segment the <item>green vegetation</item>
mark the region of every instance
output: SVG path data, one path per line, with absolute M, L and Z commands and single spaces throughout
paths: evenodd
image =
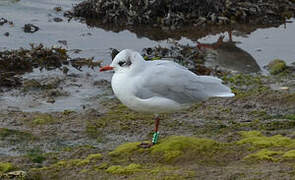
M 243 138 L 236 143 L 239 144 L 250 144 L 252 148 L 256 149 L 258 148 L 277 147 L 295 147 L 295 140 L 292 139 L 288 137 L 285 137 L 281 135 L 277 135 L 269 137 L 263 136 L 261 132 L 257 131 L 245 131 L 240 133 L 242 137 Z
M 23 131 L 16 130 L 4 128 L 0 128 L 0 140 L 2 140 L 9 139 L 11 143 L 16 142 L 20 142 L 26 140 L 34 140 L 35 138 L 31 133 Z
M 28 152 L 27 156 L 32 162 L 37 163 L 42 163 L 46 158 L 43 153 L 39 148 L 35 148 L 37 149 L 33 149 Z
M 57 120 L 53 118 L 50 114 L 41 114 L 43 115 L 39 115 L 34 118 L 32 122 L 33 125 L 41 125 L 53 123 L 57 121 Z
M 107 173 L 118 174 L 132 174 L 136 172 L 142 171 L 141 166 L 141 165 L 133 163 L 131 164 L 127 165 L 129 166 L 125 166 L 115 165 L 111 166 L 107 169 L 106 170 Z
M 246 98 L 248 97 L 257 95 L 262 93 L 265 92 L 270 89 L 269 87 L 264 85 L 263 80 L 264 76 L 251 75 L 247 74 L 237 74 L 235 75 L 226 75 L 222 77 L 223 81 L 227 83 L 229 83 L 233 85 L 232 90 L 235 95 L 237 95 L 234 97 L 238 99 L 241 98 Z
M 112 151 L 108 154 L 111 156 L 119 156 L 124 157 L 125 155 L 125 157 L 129 155 L 133 152 L 139 149 L 138 144 L 139 146 L 140 142 L 129 142 L 131 143 L 126 143 L 119 146 L 113 151 Z
M 294 161 L 295 157 L 295 150 L 292 150 L 285 152 L 282 157 L 285 159 L 293 159 Z
M 276 155 L 280 155 L 283 153 L 280 151 L 274 151 L 266 149 L 262 149 L 255 153 L 247 155 L 244 159 L 244 160 L 253 161 L 251 162 L 261 161 L 263 160 L 275 162 L 279 161 L 279 158 L 275 158 L 274 156 Z
M 268 66 L 269 66 L 269 70 L 270 74 L 274 75 L 278 74 L 282 72 L 287 68 L 286 63 L 282 60 L 278 59 L 274 59 L 276 60 L 271 61 Z
M 79 173 L 97 175 L 106 179 L 124 176 L 128 179 L 149 179 L 153 178 L 160 179 L 184 179 L 197 177 L 197 171 L 192 167 L 204 166 L 208 168 L 208 165 L 226 165 L 234 161 L 237 163 L 248 165 L 267 162 L 270 163 L 278 163 L 289 162 L 295 160 L 295 140 L 281 135 L 276 135 L 267 137 L 259 131 L 241 131 L 239 139 L 230 143 L 220 142 L 211 139 L 203 138 L 180 136 L 171 136 L 164 138 L 157 144 L 148 149 L 143 149 L 138 146 L 141 142 L 131 142 L 123 144 L 119 146 L 104 156 L 101 154 L 89 154 L 85 159 L 77 159 L 61 160 L 47 167 L 32 169 L 31 173 L 51 174 L 53 178 L 57 178 L 60 171 L 72 171 L 77 168 Z M 185 161 L 186 166 L 182 166 Z M 256 112 L 253 114 L 262 114 Z
M 172 136 L 162 140 L 158 145 L 153 146 L 151 149 L 152 154 L 159 154 L 163 156 L 165 161 L 169 161 L 174 159 L 182 155 L 187 154 L 209 154 L 216 151 L 220 146 L 216 141 L 208 139 L 202 138 L 189 137 L 181 136 Z
M 0 162 L 0 174 L 3 173 L 4 173 L 14 170 L 15 168 L 11 163 L 7 162 Z

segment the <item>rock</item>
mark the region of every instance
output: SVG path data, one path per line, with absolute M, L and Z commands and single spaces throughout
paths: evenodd
M 52 20 L 55 22 L 62 22 L 64 20 L 62 18 L 56 17 Z
M 215 22 L 216 20 L 216 15 L 213 13 L 210 17 L 212 22 Z
M 66 74 L 68 73 L 69 70 L 70 69 L 64 66 L 63 69 L 63 73 Z
M 49 103 L 53 104 L 54 102 L 55 104 L 55 99 L 53 97 L 49 97 L 46 102 Z
M 31 24 L 25 24 L 23 28 L 24 30 L 24 32 L 29 33 L 33 33 L 39 30 L 40 28 L 38 26 Z
M 279 91 L 280 90 L 288 91 L 289 89 L 289 87 L 279 87 Z
M 58 12 L 62 11 L 62 7 L 57 6 L 57 7 L 52 8 L 57 12 Z
M 283 60 L 277 59 L 276 59 L 272 61 L 268 64 L 268 67 L 270 74 L 275 75 L 282 72 L 287 68 L 286 64 Z
M 119 50 L 112 48 L 111 49 L 111 55 L 112 61 L 119 52 Z
M 261 52 L 263 50 L 261 48 L 257 48 L 256 50 L 257 52 Z
M 52 89 L 56 89 L 58 87 L 62 80 L 58 78 L 50 78 L 42 80 L 41 85 L 42 83 L 42 88 L 45 89 L 49 90 Z
M 4 18 L 0 18 L 0 24 L 1 26 L 8 22 L 8 20 Z
M 93 85 L 99 87 L 105 87 L 110 86 L 110 82 L 106 80 L 100 80 L 98 81 L 94 81 Z
M 8 177 L 10 179 L 22 179 L 26 177 L 27 175 L 28 174 L 24 171 L 18 170 L 20 171 L 15 171 L 9 172 L 5 174 L 7 178 Z
M 61 45 L 67 46 L 67 41 L 65 40 L 58 40 L 58 43 L 63 44 Z
M 21 86 L 22 82 L 21 84 L 21 78 L 16 76 L 15 75 L 17 74 L 10 72 L 5 72 L 1 73 L 0 71 L 0 87 L 16 87 Z
M 23 86 L 25 90 L 38 89 L 42 87 L 42 85 L 37 80 L 31 79 L 30 80 L 26 80 L 23 82 Z
M 64 94 L 66 94 L 56 89 L 53 89 L 51 90 L 46 91 L 45 97 L 46 96 L 50 98 L 61 96 Z

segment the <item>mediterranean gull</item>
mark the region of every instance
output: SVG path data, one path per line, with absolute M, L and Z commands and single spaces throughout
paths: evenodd
M 108 66 L 100 67 L 100 71 L 114 70 L 114 74 L 111 81 L 112 88 L 115 95 L 121 102 L 129 108 L 135 111 L 158 114 L 161 113 L 173 112 L 190 107 L 192 104 L 206 100 L 211 97 L 233 97 L 234 95 L 229 87 L 222 84 L 222 80 L 218 78 L 210 76 L 200 76 L 195 74 L 184 67 L 172 61 L 163 60 L 147 61 L 137 52 L 126 48 L 116 55 L 112 63 Z M 150 147 L 157 143 L 159 134 L 158 130 L 159 122 L 159 118 L 156 114 L 154 135 L 151 143 L 143 143 L 141 147 Z

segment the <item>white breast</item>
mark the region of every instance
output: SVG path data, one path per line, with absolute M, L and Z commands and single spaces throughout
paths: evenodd
M 132 78 L 131 80 L 129 76 L 129 80 L 126 75 L 127 74 L 119 73 L 115 73 L 112 78 L 112 87 L 113 91 L 116 96 L 123 104 L 132 109 L 133 109 L 134 104 L 136 104 L 136 99 L 132 92 Z

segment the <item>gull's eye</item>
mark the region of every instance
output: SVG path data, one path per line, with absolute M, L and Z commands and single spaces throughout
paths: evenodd
M 121 66 L 122 66 L 127 62 L 123 61 L 120 61 L 118 64 Z

